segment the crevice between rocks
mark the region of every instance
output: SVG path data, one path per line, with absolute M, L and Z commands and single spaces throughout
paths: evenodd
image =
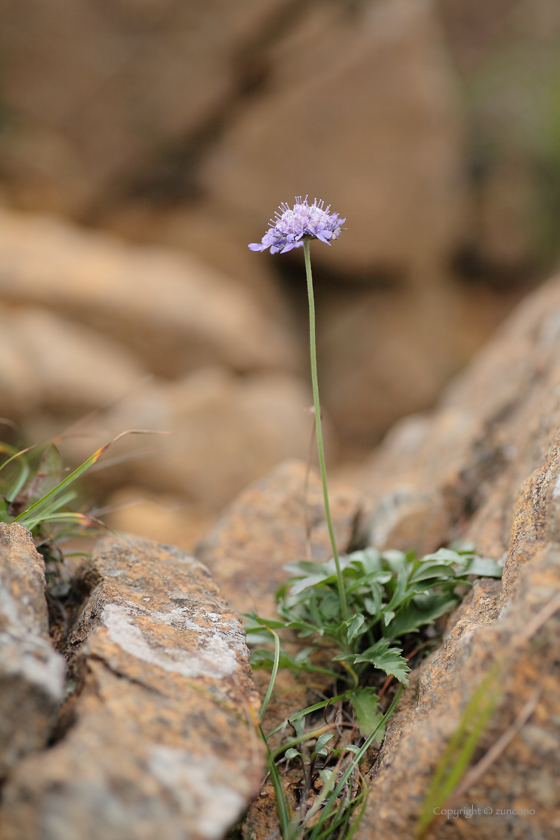
M 50 596 L 48 579 L 45 593 L 49 617 L 49 631 L 54 649 L 64 657 L 66 664 L 66 696 L 62 703 L 56 720 L 45 748 L 49 749 L 60 743 L 76 723 L 75 707 L 85 685 L 85 663 L 74 662 L 75 650 L 68 647 L 68 641 L 74 630 L 87 601 L 99 581 L 92 575 L 81 576 L 78 568 L 70 579 L 70 589 L 62 603 L 61 599 Z M 64 612 L 64 631 L 61 635 L 60 619 L 61 607 Z

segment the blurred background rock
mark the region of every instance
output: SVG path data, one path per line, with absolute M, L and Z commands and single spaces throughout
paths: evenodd
M 210 519 L 243 487 L 286 456 L 309 457 L 312 427 L 308 381 L 306 307 L 301 252 L 275 257 L 251 254 L 246 243 L 260 239 L 276 206 L 300 194 L 326 199 L 347 221 L 348 229 L 333 248 L 314 246 L 321 385 L 329 436 L 329 463 L 348 475 L 399 417 L 430 408 L 451 376 L 460 369 L 514 306 L 552 268 L 560 248 L 560 9 L 555 0 L 216 0 L 49 0 L 3 0 L 0 9 L 0 415 L 18 424 L 5 435 L 34 443 L 68 429 L 63 447 L 71 464 L 128 427 L 172 432 L 171 437 L 125 438 L 109 454 L 116 465 L 93 473 L 94 492 L 121 505 L 143 497 L 142 505 L 118 507 L 111 524 L 189 548 Z

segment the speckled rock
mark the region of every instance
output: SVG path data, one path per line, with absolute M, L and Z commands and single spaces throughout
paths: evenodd
M 275 592 L 288 576 L 284 568 L 287 563 L 300 559 L 325 560 L 331 556 L 330 542 L 324 514 L 321 480 L 315 470 L 308 471 L 304 462 L 288 461 L 280 465 L 264 479 L 255 483 L 240 495 L 194 551 L 209 566 L 229 603 L 239 612 L 254 612 L 265 617 L 276 618 Z M 264 731 L 269 732 L 295 712 L 315 702 L 329 680 L 315 674 L 280 671 L 263 724 Z M 339 551 L 348 551 L 355 534 L 361 511 L 362 499 L 354 491 L 332 481 L 329 486 L 332 518 Z M 266 838 L 279 829 L 274 795 L 269 784 L 250 808 L 241 829 L 245 839 Z M 270 671 L 255 671 L 255 682 L 264 696 L 270 677 Z
M 56 721 L 58 710 L 64 696 L 65 682 L 64 659 L 54 651 L 49 640 L 47 606 L 45 596 L 45 573 L 43 560 L 36 550 L 29 531 L 18 524 L 8 525 L 0 522 L 0 778 L 4 778 L 12 766 L 25 755 L 39 749 L 45 745 Z
M 500 840 L 513 837 L 525 840 L 557 837 L 560 827 L 559 753 L 560 737 L 560 621 L 558 611 L 539 628 L 540 617 L 552 600 L 560 595 L 560 543 L 547 543 L 519 577 L 519 584 L 507 610 L 498 615 L 499 583 L 485 580 L 474 587 L 473 597 L 462 608 L 442 647 L 417 673 L 391 726 L 371 786 L 365 818 L 358 835 L 362 840 L 413 840 L 416 823 L 431 777 L 477 686 L 494 667 L 499 668 L 497 679 L 502 690 L 498 706 L 478 744 L 474 759 L 478 760 L 500 739 L 528 703 L 537 701 L 535 709 L 508 746 L 464 794 L 443 807 L 456 809 L 460 816 L 446 820 L 440 816 L 426 836 L 430 840 Z M 472 808 L 477 810 L 470 816 L 464 816 Z M 538 629 L 530 630 L 533 620 Z
M 264 617 L 276 618 L 276 590 L 289 578 L 284 566 L 296 560 L 309 559 L 320 562 L 328 559 L 332 554 L 324 512 L 321 480 L 314 469 L 308 470 L 305 463 L 293 460 L 281 464 L 266 477 L 247 488 L 229 507 L 214 527 L 195 549 L 196 556 L 208 565 L 228 602 L 239 613 L 255 612 Z M 265 717 L 265 731 L 269 731 L 291 714 L 314 701 L 308 693 L 311 688 L 322 688 L 321 680 L 316 674 L 310 683 L 309 675 L 280 670 L 276 684 L 280 691 L 274 694 Z M 357 492 L 332 481 L 329 486 L 331 511 L 339 552 L 348 551 L 357 530 L 362 508 L 362 499 Z M 256 671 L 255 680 L 262 693 L 266 690 L 270 675 L 268 671 Z
M 406 840 L 414 837 L 417 820 L 433 774 L 476 688 L 497 667 L 501 699 L 478 745 L 473 761 L 480 759 L 512 725 L 522 710 L 535 706 L 502 753 L 448 806 L 464 812 L 453 820 L 435 822 L 428 836 L 432 840 L 506 840 L 537 840 L 557 836 L 560 830 L 560 796 L 558 785 L 560 626 L 560 342 L 560 282 L 555 279 L 528 298 L 493 342 L 445 395 L 441 409 L 431 418 L 413 418 L 400 425 L 365 472 L 365 482 L 375 493 L 369 536 L 380 544 L 431 550 L 457 536 L 473 542 L 482 552 L 504 562 L 504 582 L 481 580 L 451 620 L 443 644 L 416 673 L 392 722 L 373 778 L 365 817 L 358 836 L 362 840 Z M 471 806 L 477 812 L 465 817 Z
M 76 688 L 62 715 L 67 729 L 48 753 L 22 761 L 3 790 L 2 837 L 6 840 L 149 840 L 157 836 L 161 840 L 219 840 L 236 820 L 257 790 L 264 760 L 252 720 L 259 703 L 251 677 L 243 630 L 238 618 L 226 607 L 205 566 L 176 549 L 144 540 L 111 538 L 102 542 L 84 568 L 80 583 L 91 591 L 67 645 Z

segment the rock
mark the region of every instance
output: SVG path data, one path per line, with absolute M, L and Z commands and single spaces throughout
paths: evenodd
M 458 538 L 474 543 L 481 552 L 505 563 L 503 583 L 481 580 L 452 619 L 442 646 L 421 666 L 389 727 L 380 762 L 372 777 L 366 817 L 358 836 L 370 840 L 412 837 L 431 778 L 477 687 L 486 679 L 500 689 L 500 702 L 477 748 L 475 759 L 480 758 L 508 729 L 530 701 L 537 705 L 509 746 L 452 806 L 481 808 L 481 813 L 464 820 L 436 824 L 428 838 L 506 838 L 513 829 L 519 838 L 553 837 L 558 829 L 557 759 L 543 744 L 557 743 L 560 687 L 554 664 L 558 660 L 560 593 L 560 538 L 557 493 L 560 471 L 558 428 L 560 413 L 560 282 L 555 278 L 526 300 L 470 368 L 449 388 L 433 417 L 415 417 L 401 422 L 362 475 L 362 487 L 371 489 L 373 505 L 368 538 L 379 545 L 429 551 Z M 501 817 L 497 810 L 535 812 Z M 556 598 L 557 610 L 547 616 L 546 610 Z
M 39 2 L 22 5 L 16 2 L 4 3 L 0 17 L 0 50 L 4 56 L 3 95 L 10 130 L 8 181 L 16 202 L 33 201 L 31 208 L 58 209 L 82 214 L 109 200 L 163 151 L 185 143 L 193 155 L 221 112 L 250 80 L 251 68 L 243 69 L 238 54 L 256 41 L 288 3 L 284 0 L 241 0 L 233 6 L 226 0 L 216 0 L 201 5 L 172 2 L 120 2 L 109 11 L 80 0 L 69 10 L 63 2 L 53 2 L 47 14 Z
M 215 526 L 195 549 L 196 556 L 211 568 L 225 597 L 235 610 L 241 613 L 254 612 L 268 618 L 276 618 L 276 590 L 289 578 L 284 565 L 299 559 L 327 560 L 332 554 L 324 512 L 322 487 L 319 476 L 302 462 L 289 461 L 280 465 L 265 478 L 245 490 L 230 506 Z M 329 679 L 313 673 L 312 681 L 309 674 L 280 670 L 263 725 L 267 734 L 294 713 L 317 701 L 317 691 L 322 691 Z M 344 552 L 350 549 L 361 511 L 361 499 L 356 492 L 330 482 L 330 499 L 332 520 L 339 551 Z M 274 802 L 269 788 L 265 788 L 265 797 L 253 802 L 243 826 L 243 836 L 248 840 L 252 837 L 266 837 L 279 828 Z M 267 689 L 270 677 L 269 671 L 255 671 L 255 680 L 263 697 Z
M 104 218 L 104 226 L 125 239 L 141 243 L 151 243 L 183 252 L 226 276 L 233 287 L 241 286 L 244 297 L 247 293 L 281 325 L 289 324 L 293 316 L 288 307 L 288 303 L 271 264 L 266 259 L 256 260 L 253 253 L 248 249 L 244 227 L 238 224 L 238 218 L 221 205 L 214 205 L 200 201 L 189 205 L 165 208 L 144 203 L 133 203 L 116 209 L 113 214 Z
M 260 705 L 253 686 L 244 635 L 239 619 L 226 607 L 205 566 L 174 548 L 143 540 L 111 538 L 100 543 L 80 578 L 90 594 L 69 640 L 69 656 L 77 687 L 66 711 L 67 727 L 59 742 L 46 753 L 21 762 L 4 789 L 2 819 L 4 840 L 97 840 L 100 836 L 114 840 L 201 838 L 220 840 L 257 792 L 264 761 L 252 718 Z
M 268 53 L 271 69 L 268 89 L 241 112 L 202 163 L 201 180 L 211 199 L 233 210 L 246 224 L 249 241 L 259 241 L 265 231 L 267 215 L 272 215 L 278 204 L 301 194 L 324 199 L 348 221 L 348 230 L 332 249 L 316 249 L 314 260 L 341 271 L 370 277 L 378 268 L 404 271 L 414 276 L 419 270 L 441 264 L 462 235 L 464 192 L 463 177 L 463 129 L 455 78 L 448 59 L 433 3 L 428 0 L 367 0 L 361 4 L 337 3 L 310 4 L 301 10 L 296 25 L 283 37 L 277 37 Z
M 554 279 L 525 300 L 492 341 L 444 394 L 438 410 L 431 416 L 413 416 L 400 422 L 359 474 L 357 485 L 372 501 L 369 538 L 375 543 L 384 546 L 415 548 L 422 553 L 431 551 L 459 535 L 469 534 L 483 550 L 499 560 L 508 548 L 515 501 L 519 487 L 541 463 L 542 452 L 547 450 L 556 420 L 556 382 L 560 377 L 560 358 L 557 347 L 558 324 L 560 320 L 560 283 Z
M 288 563 L 305 558 L 319 562 L 327 560 L 332 554 L 325 516 L 321 481 L 314 469 L 308 471 L 304 462 L 289 461 L 281 464 L 266 477 L 245 490 L 230 506 L 215 526 L 196 548 L 196 554 L 213 572 L 222 592 L 234 609 L 240 612 L 258 611 L 262 615 L 275 617 L 275 592 L 288 576 L 283 567 Z M 339 551 L 348 551 L 358 525 L 361 509 L 361 498 L 355 491 L 332 483 L 330 489 L 331 514 Z
M 377 443 L 396 420 L 415 411 L 427 410 L 435 403 L 443 385 L 465 360 L 464 349 L 461 345 L 460 314 L 461 302 L 454 294 L 453 288 L 442 283 L 434 289 L 433 277 L 423 288 L 371 290 L 346 295 L 333 293 L 318 308 L 318 352 L 321 381 L 322 400 L 341 438 L 347 443 L 365 449 Z
M 322 400 L 343 445 L 364 451 L 378 443 L 394 423 L 404 416 L 432 408 L 446 383 L 462 368 L 489 338 L 523 296 L 519 288 L 500 293 L 475 287 L 460 287 L 444 272 L 433 271 L 420 287 L 406 286 L 395 288 L 321 288 L 320 275 L 316 284 L 317 294 L 318 353 Z
M 263 312 L 246 292 L 231 289 L 226 277 L 183 255 L 151 247 L 128 246 L 107 235 L 89 232 L 50 217 L 20 215 L 0 210 L 0 301 L 44 307 L 88 325 L 122 342 L 142 359 L 147 369 L 168 377 L 179 376 L 203 364 L 224 363 L 239 371 L 297 368 L 298 355 L 290 334 Z
M 280 374 L 262 374 L 239 378 L 220 368 L 205 368 L 176 383 L 157 383 L 137 391 L 94 423 L 82 428 L 82 433 L 91 432 L 87 437 L 69 440 L 66 447 L 75 460 L 83 460 L 99 446 L 126 429 L 148 429 L 172 433 L 161 437 L 140 438 L 131 436 L 117 443 L 111 453 L 114 457 L 137 451 L 139 446 L 154 452 L 150 457 L 134 458 L 120 464 L 117 478 L 121 485 L 125 479 L 163 493 L 177 493 L 212 510 L 220 509 L 250 482 L 263 476 L 280 461 L 290 456 L 305 458 L 309 453 L 312 419 L 307 409 L 311 401 L 307 388 L 300 379 Z M 112 474 L 95 474 L 100 481 L 111 484 Z
M 146 376 L 145 372 L 130 353 L 119 343 L 86 327 L 47 311 L 33 308 L 14 308 L 0 306 L 0 332 L 2 347 L 0 358 L 0 380 L 1 384 L 0 411 L 3 415 L 21 418 L 40 409 L 50 409 L 58 414 L 75 415 L 98 408 L 128 392 Z
M 512 826 L 518 838 L 554 837 L 559 828 L 558 753 L 560 734 L 558 719 L 560 688 L 555 669 L 560 645 L 558 613 L 533 631 L 530 624 L 538 625 L 554 597 L 560 610 L 560 543 L 548 543 L 522 573 L 513 598 L 508 601 L 508 610 L 499 614 L 499 584 L 485 581 L 475 586 L 472 599 L 459 610 L 462 614 L 441 647 L 419 671 L 399 712 L 390 728 L 371 787 L 365 817 L 358 838 L 393 840 L 414 836 L 415 824 L 432 775 L 450 737 L 455 733 L 476 687 L 497 667 L 497 675 L 489 684 L 486 695 L 500 684 L 498 707 L 477 746 L 477 757 L 484 755 L 513 724 L 528 704 L 534 705 L 533 714 L 489 768 L 464 794 L 448 806 L 461 811 L 477 810 L 469 819 L 437 819 L 426 840 L 469 840 L 473 838 L 496 840 L 512 836 Z
M 45 572 L 43 559 L 36 550 L 29 531 L 18 524 L 8 525 L 0 522 L 0 779 L 4 779 L 15 764 L 25 756 L 45 746 L 56 722 L 59 707 L 65 693 L 65 669 L 63 657 L 55 652 L 49 639 L 47 605 L 45 595 Z

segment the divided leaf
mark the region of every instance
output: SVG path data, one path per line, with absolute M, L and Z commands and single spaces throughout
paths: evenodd
M 356 689 L 349 698 L 354 711 L 362 737 L 367 737 L 378 725 L 383 718 L 383 714 L 379 710 L 378 704 L 379 698 L 371 688 L 364 687 Z M 378 740 L 382 741 L 384 737 L 384 725 L 378 732 Z
M 354 659 L 355 664 L 363 663 L 368 663 L 379 669 L 385 671 L 386 675 L 391 675 L 408 687 L 408 675 L 411 671 L 407 661 L 402 655 L 402 649 L 395 647 L 390 647 L 390 639 L 382 639 Z

